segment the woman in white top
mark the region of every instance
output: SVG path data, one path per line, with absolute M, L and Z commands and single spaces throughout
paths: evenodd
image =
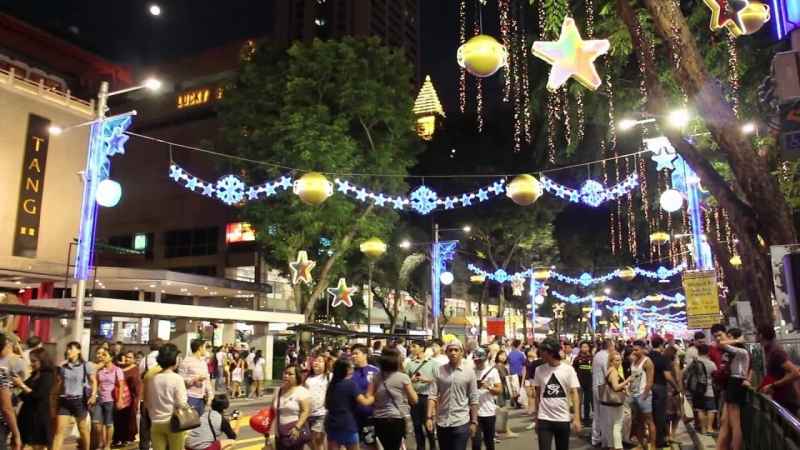
M 302 449 L 305 443 L 291 444 L 302 437 L 302 431 L 307 424 L 310 413 L 310 393 L 302 384 L 302 371 L 296 365 L 289 365 L 283 370 L 283 382 L 273 402 L 277 417 L 275 439 L 277 450 L 297 450 Z
M 253 359 L 252 368 L 253 392 L 254 398 L 259 398 L 261 394 L 261 390 L 265 376 L 265 366 L 266 361 L 263 357 L 262 350 L 257 350 Z
M 179 351 L 175 345 L 168 343 L 160 348 L 156 361 L 162 370 L 156 373 L 153 371 L 145 376 L 144 383 L 144 402 L 151 421 L 151 438 L 153 450 L 183 450 L 186 436 L 186 432 L 172 432 L 170 422 L 173 414 L 176 409 L 189 404 L 184 379 L 175 372 Z
M 312 438 L 311 448 L 314 450 L 324 450 L 325 446 L 325 438 L 324 427 L 325 417 L 327 413 L 325 406 L 326 393 L 330 377 L 326 370 L 326 357 L 319 355 L 311 358 L 311 373 L 306 379 L 304 385 L 309 391 L 310 395 L 310 413 L 309 422 Z
M 610 447 L 616 450 L 623 450 L 622 428 L 623 426 L 623 406 L 621 402 L 618 406 L 604 404 L 610 416 L 605 421 L 608 428 L 603 432 L 608 434 L 611 438 L 608 442 L 613 445 Z M 609 388 L 616 392 L 621 392 L 625 390 L 630 381 L 630 378 L 623 381 L 620 369 L 622 362 L 622 357 L 620 353 L 616 352 L 610 352 L 608 358 L 608 370 L 606 374 L 606 381 Z

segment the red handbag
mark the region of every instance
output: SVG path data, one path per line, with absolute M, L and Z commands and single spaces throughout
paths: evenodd
M 120 410 L 127 408 L 131 406 L 132 400 L 130 390 L 124 378 L 120 380 L 118 376 L 118 372 L 115 371 L 115 383 L 116 385 L 114 393 L 114 403 L 115 409 Z

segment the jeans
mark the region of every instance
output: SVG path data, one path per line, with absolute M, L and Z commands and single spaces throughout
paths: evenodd
M 472 439 L 472 450 L 481 450 L 481 439 L 483 440 L 486 450 L 495 450 L 495 442 L 494 440 L 495 436 L 496 416 L 489 416 L 487 417 L 479 417 L 478 420 L 479 425 L 476 434 Z
M 375 432 L 380 443 L 384 450 L 400 450 L 400 449 L 405 432 L 405 420 L 398 418 L 374 418 Z
M 581 417 L 584 423 L 588 423 L 591 419 L 592 406 L 593 400 L 593 393 L 591 388 L 582 388 L 582 405 L 583 405 Z
M 553 439 L 555 438 L 556 450 L 569 450 L 570 422 L 556 422 L 543 420 L 539 419 L 537 424 L 538 444 L 538 450 L 550 450 Z
M 148 413 L 144 406 L 144 403 L 142 403 L 140 409 L 139 437 L 139 450 L 149 450 L 151 445 L 150 432 L 151 423 L 149 417 Z
M 419 399 L 416 405 L 411 406 L 411 415 L 414 427 L 414 431 L 417 450 L 425 450 L 425 438 L 427 437 L 429 445 L 429 450 L 436 450 L 436 438 L 434 432 L 429 432 L 425 426 L 425 423 L 427 419 L 428 399 L 428 395 L 418 395 Z
M 199 416 L 203 415 L 205 407 L 205 403 L 204 399 L 200 398 L 188 397 L 187 402 L 190 406 L 196 410 Z
M 604 410 L 605 407 L 599 403 L 599 392 L 598 394 L 599 387 L 593 385 L 592 392 L 593 396 L 592 397 L 594 413 L 594 418 L 592 422 L 591 445 L 602 445 L 607 448 L 606 443 L 609 441 L 605 435 L 605 426 L 604 428 L 606 414 Z
M 654 384 L 652 388 L 652 398 L 653 412 L 652 414 L 656 430 L 656 448 L 662 448 L 667 447 L 666 439 L 667 437 L 667 422 L 666 418 L 667 400 L 667 389 L 666 385 Z
M 437 426 L 437 433 L 439 446 L 440 450 L 466 450 L 469 437 L 469 423 L 464 424 L 464 425 L 452 427 L 445 427 Z
M 151 427 L 151 432 L 152 446 L 153 450 L 184 450 L 185 439 L 187 434 L 185 431 L 181 432 L 172 432 L 170 422 L 162 422 L 160 423 L 153 423 Z
M 4 430 L 3 427 L 0 427 L 0 450 L 8 450 L 9 448 L 8 443 L 9 437 L 9 433 Z

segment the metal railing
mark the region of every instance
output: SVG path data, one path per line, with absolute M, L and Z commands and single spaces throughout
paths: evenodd
M 752 390 L 748 390 L 746 403 L 742 410 L 741 415 L 743 438 L 743 448 L 747 450 L 800 450 L 800 420 L 790 412 L 769 398 Z

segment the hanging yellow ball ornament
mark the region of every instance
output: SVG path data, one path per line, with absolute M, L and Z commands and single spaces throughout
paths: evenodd
M 477 35 L 467 41 L 467 42 L 460 46 L 457 52 L 457 60 L 459 65 L 472 75 L 481 78 L 488 77 L 494 74 L 502 67 L 506 66 L 507 62 L 507 49 L 493 37 L 488 35 Z
M 306 204 L 315 206 L 322 203 L 333 194 L 333 184 L 323 175 L 317 172 L 310 172 L 305 174 L 295 181 L 293 191 Z
M 541 195 L 543 190 L 539 181 L 534 177 L 528 174 L 524 174 L 516 177 L 509 183 L 506 189 L 508 198 L 509 196 L 515 204 L 522 206 L 527 206 L 536 202 Z
M 636 276 L 636 272 L 634 268 L 630 267 L 626 267 L 624 268 L 619 270 L 618 273 L 618 277 L 623 280 L 625 281 L 629 281 L 633 280 Z
M 770 10 L 768 6 L 756 0 L 750 0 L 749 4 L 739 14 L 740 17 L 745 27 L 744 34 L 747 35 L 753 34 L 760 30 L 770 19 Z
M 384 242 L 377 238 L 373 237 L 364 242 L 360 244 L 360 251 L 368 257 L 374 259 L 378 258 L 384 254 L 387 250 L 387 246 Z
M 738 255 L 733 255 L 735 256 L 731 257 L 729 261 L 732 266 L 737 268 L 741 266 L 742 265 L 742 261 L 740 256 Z
M 536 269 L 534 272 L 533 276 L 534 280 L 541 282 L 544 281 L 548 280 L 550 277 L 551 273 L 550 269 Z
M 670 236 L 668 233 L 661 231 L 657 232 L 655 232 L 650 235 L 650 241 L 653 243 L 658 244 L 662 244 L 667 242 L 670 240 Z

